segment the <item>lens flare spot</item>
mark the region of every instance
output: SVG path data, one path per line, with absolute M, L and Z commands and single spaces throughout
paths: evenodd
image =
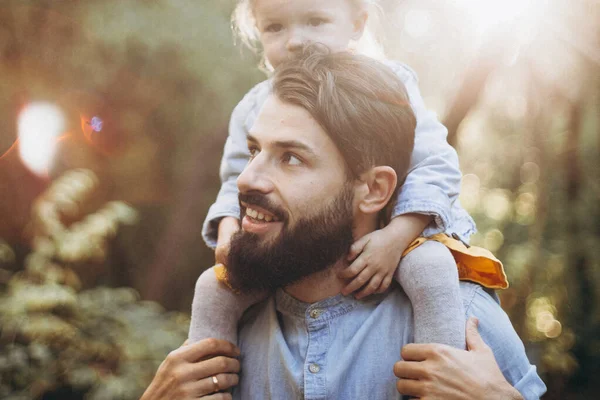
M 37 175 L 46 175 L 56 152 L 57 139 L 62 135 L 65 128 L 65 118 L 64 114 L 60 108 L 53 104 L 45 102 L 34 102 L 27 105 L 19 115 L 17 121 L 19 141 L 19 154 L 24 165 Z
M 102 132 L 103 122 L 98 116 L 94 116 L 91 120 L 90 123 L 92 130 L 94 130 L 96 132 Z

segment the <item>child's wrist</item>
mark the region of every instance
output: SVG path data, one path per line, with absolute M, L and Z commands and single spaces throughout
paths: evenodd
M 238 219 L 234 218 L 235 217 L 226 216 L 219 221 L 218 228 L 218 243 L 222 243 L 224 241 L 228 241 L 232 235 L 240 229 L 240 225 Z
M 385 229 L 389 229 L 395 237 L 399 237 L 406 238 L 408 242 L 410 242 L 420 236 L 423 231 L 432 221 L 433 217 L 429 215 L 413 213 L 396 216 L 392 219 Z

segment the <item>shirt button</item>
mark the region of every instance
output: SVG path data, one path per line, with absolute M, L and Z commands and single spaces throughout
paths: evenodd
M 309 371 L 314 374 L 319 372 L 320 370 L 320 366 L 318 364 L 314 363 L 309 366 Z
M 319 317 L 322 313 L 322 311 L 318 309 L 312 309 L 309 314 L 311 318 L 315 319 Z

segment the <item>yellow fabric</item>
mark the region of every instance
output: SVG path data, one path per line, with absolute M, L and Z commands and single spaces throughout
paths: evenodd
M 231 287 L 228 282 L 227 277 L 227 273 L 225 265 L 221 263 L 218 264 L 214 266 L 214 271 L 216 275 L 218 281 L 225 284 L 231 288 Z
M 488 288 L 497 289 L 506 289 L 509 285 L 502 263 L 489 250 L 475 246 L 471 246 L 467 247 L 462 241 L 455 239 L 444 234 L 436 234 L 428 238 L 420 237 L 412 242 L 402 255 L 404 256 L 428 240 L 432 240 L 437 241 L 445 245 L 449 249 L 456 261 L 460 279 L 478 283 Z
M 488 250 L 480 247 L 474 246 L 467 247 L 462 241 L 455 239 L 444 234 L 437 234 L 428 238 L 420 237 L 413 241 L 402 255 L 404 256 L 428 240 L 438 241 L 448 247 L 456 262 L 460 279 L 475 282 L 492 289 L 506 289 L 509 285 L 502 263 Z M 217 264 L 214 269 L 217 279 L 228 286 L 232 287 L 228 284 L 226 267 L 222 264 Z

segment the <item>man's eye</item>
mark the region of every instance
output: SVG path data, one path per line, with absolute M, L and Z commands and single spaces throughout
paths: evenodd
M 267 26 L 264 30 L 267 32 L 275 33 L 280 32 L 283 28 L 283 26 L 284 25 L 276 23 L 278 24 L 271 24 Z
M 316 17 L 312 17 L 314 18 L 310 18 L 308 22 L 310 26 L 316 27 L 321 25 L 327 22 L 325 19 Z
M 258 147 L 254 146 L 250 146 L 248 149 L 250 154 L 250 158 L 251 160 L 258 155 L 259 151 Z
M 303 163 L 302 162 L 299 158 L 294 155 L 290 153 L 286 153 L 283 157 L 282 161 L 287 164 L 293 166 L 301 165 Z

